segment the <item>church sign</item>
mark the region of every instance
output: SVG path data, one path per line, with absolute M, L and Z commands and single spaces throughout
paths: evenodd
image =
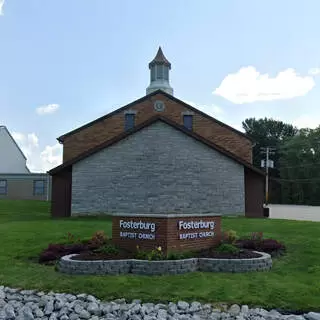
M 150 250 L 160 246 L 164 252 L 179 251 L 190 251 L 208 248 L 219 244 L 221 237 L 221 217 L 216 214 L 125 214 L 114 214 L 113 219 L 112 238 L 115 245 L 128 250 L 135 250 L 137 245 L 142 250 Z

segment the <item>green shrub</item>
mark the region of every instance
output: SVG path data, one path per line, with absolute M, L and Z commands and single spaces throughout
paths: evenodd
M 225 243 L 222 244 L 218 247 L 216 249 L 217 252 L 226 253 L 238 253 L 240 249 L 235 246 L 231 244 Z
M 166 257 L 163 252 L 161 247 L 159 246 L 154 249 L 150 251 L 148 251 L 140 250 L 139 246 L 136 246 L 137 250 L 135 254 L 135 259 L 147 260 L 152 261 L 166 260 Z
M 95 250 L 94 251 L 98 253 L 108 254 L 112 255 L 116 255 L 119 254 L 119 249 L 113 245 L 111 244 L 106 244 L 108 245 L 104 245 L 99 248 Z
M 232 230 L 228 230 L 224 232 L 223 238 L 223 242 L 226 243 L 230 244 L 234 244 L 238 238 L 236 231 Z
M 186 259 L 194 257 L 194 254 L 191 252 L 169 252 L 167 256 L 167 260 L 177 260 Z
M 89 242 L 90 242 L 90 244 L 96 247 L 98 247 L 102 246 L 107 242 L 108 238 L 104 231 L 96 231 L 91 238 Z

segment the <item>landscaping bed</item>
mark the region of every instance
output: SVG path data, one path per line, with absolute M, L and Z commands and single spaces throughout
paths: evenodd
M 206 250 L 202 250 L 197 253 L 197 257 L 200 258 L 205 258 L 226 259 L 250 259 L 257 258 L 261 257 L 261 254 L 257 252 L 250 250 L 244 249 L 237 252 L 232 253 L 228 252 L 218 252 L 212 249 L 208 249 Z
M 90 252 L 83 252 L 72 257 L 72 260 L 92 261 L 101 260 L 117 260 L 130 259 L 134 259 L 134 254 L 130 252 L 124 251 L 120 251 L 117 253 L 102 253 L 92 252 L 88 251 Z
M 249 259 L 261 257 L 261 254 L 250 250 L 240 250 L 239 252 L 235 253 L 216 252 L 212 250 L 208 249 L 209 250 L 203 250 L 195 253 L 192 257 L 195 258 L 205 258 L 228 259 Z M 134 259 L 135 255 L 132 253 L 124 251 L 120 251 L 120 253 L 116 254 L 97 253 L 93 252 L 83 252 L 72 257 L 73 260 L 93 261 L 98 260 L 113 260 Z M 170 259 L 173 260 L 180 260 L 177 257 L 176 259 Z
M 132 275 L 106 276 L 70 276 L 56 271 L 53 265 L 38 264 L 39 253 L 46 249 L 50 242 L 55 243 L 64 242 L 67 232 L 71 232 L 82 239 L 88 238 L 97 230 L 103 230 L 107 235 L 111 235 L 111 217 L 98 217 L 51 219 L 49 209 L 50 203 L 38 201 L 16 201 L 0 200 L 0 283 L 7 286 L 39 290 L 72 293 L 86 293 L 94 295 L 101 299 L 110 300 L 119 298 L 140 299 L 145 302 L 160 302 L 184 300 L 216 303 L 220 302 L 244 304 L 254 307 L 262 307 L 269 309 L 317 311 L 320 305 L 320 288 L 318 284 L 320 277 L 320 243 L 318 239 L 320 223 L 314 222 L 265 219 L 250 219 L 239 217 L 222 217 L 223 230 L 235 229 L 241 238 L 260 230 L 264 232 L 264 238 L 276 239 L 286 245 L 285 255 L 273 258 L 273 266 L 269 272 L 237 273 L 194 272 L 186 274 L 145 277 Z
M 84 240 L 78 239 L 70 233 L 67 234 L 66 239 L 69 243 L 51 244 L 40 254 L 39 261 L 41 263 L 50 264 L 54 263 L 62 257 L 72 254 L 72 260 L 87 261 L 91 261 L 104 260 L 108 261 L 113 260 L 126 260 L 131 259 L 155 261 L 174 260 L 180 260 L 192 258 L 230 259 L 252 259 L 261 257 L 260 252 L 264 252 L 274 256 L 281 256 L 285 251 L 285 246 L 276 240 L 272 239 L 263 239 L 263 233 L 253 233 L 249 236 L 239 239 L 235 231 L 229 230 L 223 233 L 224 235 L 220 245 L 216 247 L 208 248 L 192 252 L 174 252 L 164 253 L 159 245 L 152 250 L 146 251 L 140 250 L 139 246 L 132 252 L 116 247 L 113 243 L 103 231 L 96 231 L 90 239 Z

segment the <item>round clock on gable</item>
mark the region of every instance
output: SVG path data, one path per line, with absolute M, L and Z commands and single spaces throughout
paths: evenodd
M 165 105 L 163 101 L 159 100 L 158 100 L 154 102 L 154 110 L 158 112 L 160 112 L 164 111 L 165 107 Z

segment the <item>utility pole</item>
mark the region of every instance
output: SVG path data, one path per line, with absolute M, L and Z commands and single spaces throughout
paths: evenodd
M 272 162 L 269 158 L 270 155 L 275 154 L 275 152 L 276 148 L 272 147 L 261 147 L 260 149 L 262 154 L 264 154 L 266 155 L 266 159 L 261 162 L 261 167 L 265 167 L 266 171 L 265 190 L 265 204 L 268 205 L 269 195 L 269 168 L 273 168 L 273 160 Z

